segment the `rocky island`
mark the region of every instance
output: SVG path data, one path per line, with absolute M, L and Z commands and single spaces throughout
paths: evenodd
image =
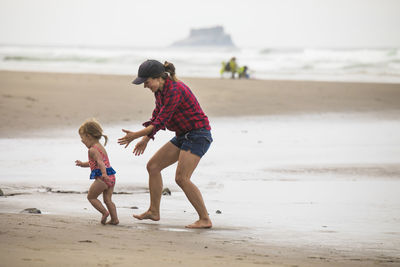
M 214 26 L 216 27 L 205 28 L 191 29 L 190 34 L 187 38 L 173 43 L 171 46 L 217 46 L 232 47 L 236 47 L 233 43 L 230 35 L 225 33 L 223 26 Z

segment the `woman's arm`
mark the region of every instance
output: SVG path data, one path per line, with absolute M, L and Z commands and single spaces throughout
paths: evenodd
M 149 126 L 157 117 L 160 110 L 160 105 L 157 101 L 157 99 L 155 105 L 156 105 L 152 113 L 152 116 L 149 121 L 144 122 L 142 125 L 145 127 Z
M 136 156 L 142 155 L 144 152 L 150 139 L 150 137 L 146 136 L 143 136 L 142 140 L 140 141 L 136 144 L 134 149 L 133 152 L 135 155 Z
M 154 127 L 152 131 L 149 135 L 150 138 L 153 138 L 156 133 L 160 130 L 165 128 L 167 124 L 171 119 L 175 113 L 178 107 L 183 99 L 182 90 L 182 88 L 170 88 L 163 98 L 163 105 L 160 109 L 156 118 L 151 123 Z
M 145 140 L 147 140 L 148 143 L 148 137 L 146 136 L 153 132 L 154 126 L 152 125 L 150 125 L 140 131 L 134 132 L 128 130 L 122 129 L 122 131 L 126 133 L 126 135 L 118 140 L 118 143 L 121 145 L 125 145 L 125 148 L 134 140 L 140 137 L 145 136 L 147 137 Z

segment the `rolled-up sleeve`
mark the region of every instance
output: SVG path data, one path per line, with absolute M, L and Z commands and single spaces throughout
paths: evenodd
M 152 122 L 156 120 L 157 117 L 160 110 L 160 105 L 156 100 L 156 106 L 152 113 L 152 116 L 149 121 L 144 122 L 142 125 L 145 127 L 147 127 L 152 124 Z M 147 136 L 151 138 L 154 140 L 154 134 L 156 133 L 153 133 L 154 131 L 152 133 Z
M 154 127 L 153 132 L 149 135 L 148 136 L 153 139 L 154 139 L 154 135 L 160 130 L 164 130 L 166 129 L 166 125 L 171 119 L 180 103 L 181 103 L 182 99 L 183 98 L 181 93 L 180 90 L 179 90 L 175 88 L 171 88 L 166 94 L 163 98 L 164 105 L 160 108 L 157 114 L 157 116 L 155 116 L 155 119 L 148 122 L 146 127 L 149 125 L 153 125 Z

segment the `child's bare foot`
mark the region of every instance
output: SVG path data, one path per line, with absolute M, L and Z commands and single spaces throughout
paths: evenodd
M 211 228 L 212 227 L 212 223 L 210 219 L 202 219 L 197 221 L 192 224 L 186 226 L 186 228 L 197 229 Z
M 101 219 L 101 224 L 105 225 L 106 223 L 107 217 L 109 216 L 109 212 L 107 211 L 108 212 L 104 213 Z
M 133 217 L 140 220 L 144 220 L 149 219 L 154 221 L 158 221 L 160 220 L 160 216 L 159 213 L 155 213 L 149 210 L 145 212 L 145 213 L 138 215 L 133 214 Z
M 112 220 L 112 219 L 105 224 L 115 225 L 118 225 L 119 224 L 119 220 L 118 219 L 116 220 Z

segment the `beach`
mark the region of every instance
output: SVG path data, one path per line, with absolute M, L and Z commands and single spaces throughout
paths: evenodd
M 1 137 L 9 137 L 24 134 L 23 128 L 34 130 L 46 128 L 74 127 L 89 117 L 96 117 L 104 124 L 115 124 L 121 122 L 137 121 L 142 122 L 150 118 L 154 103 L 153 95 L 141 86 L 133 86 L 131 83 L 134 77 L 125 75 L 73 74 L 14 72 L 0 71 L 1 89 L 1 112 L 2 122 L 0 130 Z M 245 116 L 314 114 L 329 113 L 364 113 L 379 116 L 398 118 L 400 93 L 399 84 L 369 83 L 289 81 L 241 80 L 196 78 L 183 79 L 194 91 L 207 115 L 211 117 L 232 117 Z
M 154 97 L 148 89 L 132 85 L 133 76 L 124 75 L 79 74 L 0 71 L 0 144 L 2 148 L 0 186 L 5 195 L 0 197 L 0 266 L 109 266 L 113 265 L 128 266 L 400 266 L 400 198 L 398 191 L 400 184 L 400 84 L 390 83 L 254 80 L 239 80 L 212 78 L 180 77 L 194 92 L 211 123 L 214 142 L 192 177 L 202 192 L 213 223 L 212 230 L 190 230 L 183 227 L 196 219 L 196 214 L 174 181 L 174 166 L 163 172 L 164 186 L 171 189 L 172 195 L 162 197 L 162 219 L 158 222 L 136 221 L 130 215 L 146 210 L 149 199 L 147 184 L 146 163 L 154 152 L 174 135 L 170 132 L 160 131 L 141 158 L 132 156 L 133 145 L 125 150 L 115 142 L 122 134 L 121 129 L 139 130 L 142 122 L 149 119 L 154 106 Z M 101 122 L 111 141 L 106 148 L 117 171 L 117 183 L 114 197 L 120 220 L 119 226 L 104 226 L 99 223 L 100 217 L 87 201 L 85 192 L 90 186 L 88 170 L 75 167 L 74 160 L 87 158 L 87 150 L 81 143 L 77 131 L 84 119 L 95 117 Z M 41 215 L 20 213 L 24 208 L 39 208 Z

